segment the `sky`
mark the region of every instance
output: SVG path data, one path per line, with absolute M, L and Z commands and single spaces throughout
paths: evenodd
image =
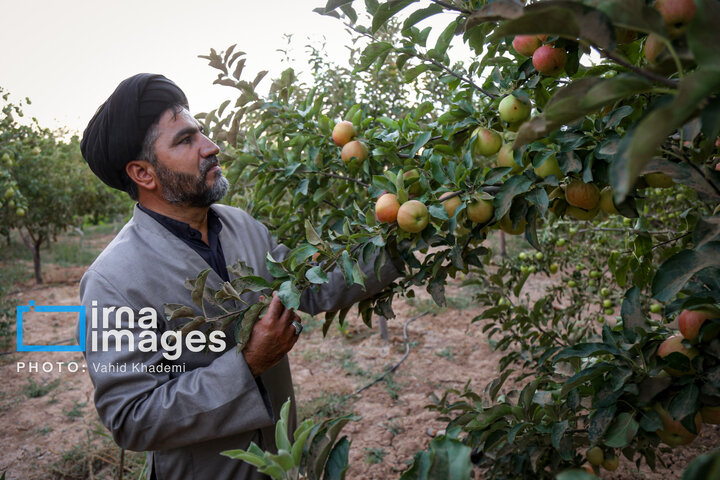
M 221 51 L 233 44 L 247 53 L 245 73 L 251 80 L 259 70 L 270 70 L 266 83 L 286 67 L 281 61 L 284 55 L 275 50 L 288 47 L 283 34 L 293 34 L 293 51 L 302 56 L 309 38 L 318 46 L 326 37 L 330 56 L 337 63 L 345 63 L 349 38 L 341 21 L 314 13 L 313 9 L 324 5 L 325 0 L 236 0 L 232 1 L 216 0 L 125 0 L 121 2 L 101 0 L 2 0 L 3 22 L 0 32 L 0 86 L 10 93 L 14 104 L 28 96 L 33 104 L 25 108 L 26 117 L 36 117 L 42 127 L 55 129 L 63 126 L 80 134 L 96 110 L 122 80 L 139 72 L 161 73 L 177 83 L 186 93 L 193 113 L 211 110 L 233 95 L 233 89 L 211 84 L 218 74 L 199 55 L 208 54 L 211 48 Z

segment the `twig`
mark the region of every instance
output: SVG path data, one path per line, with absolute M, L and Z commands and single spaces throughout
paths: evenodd
M 441 63 L 433 59 L 422 59 L 428 62 L 447 72 L 449 74 L 467 83 L 485 95 L 493 99 L 499 98 L 498 96 L 491 93 L 486 90 L 472 81 L 471 79 L 467 78 L 447 67 Z
M 370 185 L 360 180 L 354 178 L 327 172 L 317 171 L 303 171 L 297 173 L 315 174 L 335 178 L 348 181 L 353 182 L 366 188 L 370 188 Z M 276 168 L 272 168 L 267 171 L 280 173 L 285 172 L 285 169 Z
M 124 465 L 125 455 L 125 449 L 121 447 L 120 454 L 120 462 L 118 470 L 118 480 L 122 480 L 123 478 Z
M 414 141 L 413 143 L 408 143 L 404 145 L 399 146 L 397 150 L 401 150 L 412 147 L 414 145 Z M 427 142 L 429 142 L 441 139 L 443 138 L 442 134 L 437 136 L 429 138 Z
M 456 11 L 461 13 L 468 14 L 468 15 L 472 13 L 470 10 L 466 10 L 456 6 L 440 0 L 430 0 L 431 2 L 450 10 Z
M 410 352 L 410 343 L 407 334 L 407 326 L 412 322 L 428 314 L 430 311 L 426 311 L 406 321 L 403 327 L 403 335 L 405 346 L 405 352 L 402 358 L 395 364 L 381 375 L 369 383 L 350 394 L 344 397 L 343 401 L 353 396 L 355 396 L 379 382 L 396 369 L 406 360 Z
M 635 73 L 651 80 L 673 88 L 678 88 L 678 82 L 669 79 L 642 68 L 640 68 L 630 63 L 622 57 L 612 52 L 600 48 L 596 46 L 593 46 L 601 55 L 634 72 Z

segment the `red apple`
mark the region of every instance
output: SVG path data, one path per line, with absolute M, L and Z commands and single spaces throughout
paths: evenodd
M 664 358 L 670 354 L 676 352 L 681 353 L 691 360 L 698 355 L 698 351 L 693 348 L 687 348 L 682 344 L 684 337 L 681 335 L 673 335 L 662 342 L 658 349 L 657 354 L 662 358 Z M 666 367 L 666 372 L 673 376 L 680 376 L 686 373 L 694 373 L 695 369 L 691 367 L 690 371 L 686 372 L 682 372 L 672 368 Z
M 494 210 L 494 206 L 492 200 L 484 199 L 475 194 L 466 208 L 467 216 L 470 221 L 476 223 L 485 223 L 493 218 Z
M 499 115 L 502 120 L 511 124 L 517 124 L 525 121 L 530 117 L 531 109 L 531 105 L 529 101 L 512 95 L 508 95 L 501 100 L 498 107 Z
M 685 310 L 678 316 L 678 327 L 684 338 L 688 340 L 693 340 L 698 337 L 700 328 L 706 319 L 714 317 L 712 313 L 704 311 L 699 311 Z
M 461 204 L 462 202 L 459 196 L 454 194 L 456 192 L 447 192 L 442 194 L 439 199 L 444 207 L 448 216 L 452 218 L 454 215 L 457 209 Z M 454 195 L 453 197 L 446 200 L 443 200 L 449 196 Z
M 346 143 L 343 147 L 341 153 L 341 157 L 344 162 L 352 166 L 357 166 L 363 163 L 368 157 L 368 149 L 365 143 L 356 140 Z
M 400 206 L 397 216 L 397 222 L 399 227 L 403 230 L 410 233 L 417 233 L 422 231 L 429 223 L 429 213 L 426 206 L 422 202 L 415 200 L 409 200 Z
M 600 199 L 600 191 L 593 183 L 585 183 L 581 180 L 573 179 L 567 186 L 565 190 L 565 197 L 568 204 L 587 210 L 591 210 L 598 206 Z
M 477 156 L 489 156 L 493 155 L 499 151 L 502 145 L 502 138 L 498 132 L 487 128 L 480 127 L 474 131 L 476 139 L 472 146 L 473 154 Z
M 528 57 L 532 56 L 535 51 L 542 45 L 541 39 L 536 35 L 517 35 L 513 40 L 512 45 L 515 50 L 522 55 Z
M 375 207 L 376 217 L 380 222 L 391 223 L 396 221 L 400 205 L 395 194 L 385 193 L 378 198 Z
M 690 432 L 683 426 L 680 421 L 673 419 L 668 411 L 662 408 L 660 404 L 656 404 L 654 409 L 660 416 L 664 429 L 655 431 L 663 442 L 672 447 L 690 444 L 698 435 Z M 695 415 L 695 423 L 697 432 L 699 433 L 702 425 L 700 412 Z
M 663 50 L 665 48 L 665 44 L 660 36 L 655 34 L 650 34 L 646 39 L 644 45 L 644 55 L 647 60 L 651 63 L 655 63 L 658 56 Z
M 666 24 L 670 38 L 675 38 L 680 36 L 685 33 L 689 24 L 696 14 L 696 7 L 695 0 L 656 0 L 654 6 L 661 14 Z
M 336 145 L 342 147 L 355 137 L 356 133 L 353 123 L 348 121 L 342 121 L 336 124 L 332 132 L 332 138 Z
M 555 76 L 562 72 L 567 62 L 567 54 L 564 49 L 553 47 L 549 45 L 543 45 L 535 51 L 532 58 L 532 62 L 537 71 L 544 75 Z

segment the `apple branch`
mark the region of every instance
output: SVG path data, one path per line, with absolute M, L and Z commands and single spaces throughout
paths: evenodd
M 596 46 L 593 46 L 602 56 L 613 61 L 618 64 L 650 80 L 667 86 L 673 88 L 678 88 L 678 82 L 674 81 L 650 71 L 636 66 L 632 64 L 621 56 L 614 53 L 615 52 L 608 51 Z
M 498 98 L 498 96 L 491 93 L 475 83 L 470 79 L 454 71 L 448 67 L 437 61 L 433 59 L 423 58 L 423 60 L 430 63 L 439 68 L 440 68 L 449 74 L 470 85 L 474 88 L 482 93 L 492 99 Z
M 431 2 L 443 7 L 444 8 L 448 10 L 456 11 L 461 13 L 468 14 L 468 15 L 472 13 L 472 11 L 464 9 L 443 1 L 441 0 L 430 0 Z
M 297 173 L 314 174 L 334 178 L 347 181 L 353 182 L 368 189 L 370 185 L 358 179 L 337 174 L 327 172 L 319 171 L 305 171 Z M 276 168 L 272 168 L 267 170 L 273 172 L 282 173 L 286 171 L 284 169 Z M 253 165 L 256 167 L 258 165 Z

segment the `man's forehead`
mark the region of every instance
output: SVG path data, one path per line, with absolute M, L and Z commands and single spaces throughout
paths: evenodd
M 183 108 L 179 110 L 170 108 L 162 114 L 158 122 L 158 127 L 160 128 L 161 134 L 172 134 L 176 131 L 190 127 L 201 128 L 200 124 L 190 113 L 187 109 Z

